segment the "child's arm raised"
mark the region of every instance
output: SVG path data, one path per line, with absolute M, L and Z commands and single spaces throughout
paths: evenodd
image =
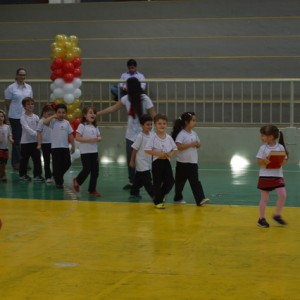
M 57 118 L 56 114 L 54 114 L 50 116 L 49 117 L 44 119 L 43 121 L 44 125 L 49 126 L 50 123 L 52 119 L 53 119 Z

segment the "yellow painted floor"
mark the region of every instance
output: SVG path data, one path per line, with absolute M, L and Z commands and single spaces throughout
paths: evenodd
M 165 210 L 155 210 L 150 203 L 84 202 L 73 200 L 65 201 L 0 199 L 0 217 L 4 223 L 0 233 L 0 300 L 13 299 L 127 299 L 183 299 L 237 299 L 292 300 L 300 299 L 300 257 L 299 218 L 300 208 L 284 208 L 284 216 L 289 224 L 284 228 L 278 226 L 271 221 L 273 207 L 268 207 L 268 219 L 272 227 L 265 229 L 256 227 L 258 208 L 250 206 L 220 206 L 210 204 L 204 207 L 168 204 Z

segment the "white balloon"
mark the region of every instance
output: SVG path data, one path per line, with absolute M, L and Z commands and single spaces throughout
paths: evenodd
M 74 88 L 79 88 L 80 87 L 82 83 L 80 78 L 75 78 L 73 81 Z
M 62 98 L 64 96 L 64 92 L 62 88 L 55 88 L 53 92 L 54 96 L 57 98 Z
M 63 98 L 64 98 L 64 102 L 68 104 L 69 104 L 73 103 L 74 99 L 75 99 L 73 94 L 72 94 L 68 93 L 70 94 L 65 94 Z
M 53 82 L 55 87 L 58 88 L 62 88 L 64 85 L 64 80 L 61 78 L 57 78 L 57 80 L 56 78 L 54 82 Z
M 72 83 L 66 83 L 63 88 L 64 92 L 68 94 L 69 93 L 73 94 L 74 92 L 74 87 Z
M 81 95 L 81 91 L 78 87 L 74 92 L 73 94 L 75 98 L 79 98 Z
M 50 88 L 52 92 L 54 91 L 55 87 L 55 85 L 53 81 L 50 85 Z
M 55 100 L 56 100 L 56 98 L 54 94 L 52 93 L 51 92 L 50 97 L 51 102 Z

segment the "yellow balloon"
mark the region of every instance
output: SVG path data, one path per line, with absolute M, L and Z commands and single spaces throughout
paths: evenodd
M 64 54 L 64 59 L 67 61 L 72 61 L 74 57 L 73 53 L 69 52 L 68 52 Z
M 80 100 L 77 98 L 75 98 L 73 102 L 74 103 L 72 103 L 74 108 L 78 108 L 80 105 Z
M 71 52 L 73 47 L 72 43 L 67 41 L 66 43 L 65 41 L 64 47 L 66 51 L 67 52 Z
M 73 121 L 74 117 L 73 114 L 67 114 L 67 118 L 70 122 Z
M 55 101 L 56 105 L 61 104 L 65 103 L 64 102 L 63 98 L 57 98 Z
M 56 42 L 55 42 L 53 42 L 50 47 L 52 51 L 59 46 L 58 45 Z
M 64 56 L 64 52 L 62 48 L 58 47 L 57 47 L 55 48 L 54 48 L 52 52 L 53 52 L 53 56 L 56 57 L 62 57 Z
M 75 117 L 80 117 L 82 113 L 80 109 L 78 108 L 76 108 L 73 113 Z
M 67 111 L 69 114 L 73 114 L 75 109 L 77 109 L 73 106 L 73 102 L 72 104 L 67 104 Z
M 74 35 L 70 35 L 72 36 L 69 36 L 68 40 L 73 46 L 77 46 L 78 42 L 78 37 Z
M 81 49 L 78 47 L 73 47 L 72 52 L 74 57 L 80 57 L 81 55 Z

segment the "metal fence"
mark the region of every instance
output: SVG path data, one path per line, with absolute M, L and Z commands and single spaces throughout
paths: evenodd
M 280 126 L 294 127 L 300 125 L 300 80 L 295 79 L 176 79 L 148 79 L 147 84 L 147 93 L 154 103 L 155 107 L 158 112 L 167 114 L 171 122 L 186 111 L 195 111 L 198 123 L 207 126 L 257 126 L 264 124 L 273 123 Z M 119 80 L 90 79 L 83 79 L 81 100 L 82 106 L 91 105 L 100 110 L 114 104 L 110 92 L 111 86 L 120 82 Z M 50 80 L 29 80 L 28 83 L 32 85 L 35 99 L 37 103 L 36 108 L 37 112 L 41 111 L 42 106 L 50 100 Z M 113 114 L 102 116 L 100 120 L 100 125 L 113 124 L 125 124 L 127 120 L 127 115 L 124 109 Z M 12 81 L 0 80 L 0 89 L 4 92 L 5 87 Z

